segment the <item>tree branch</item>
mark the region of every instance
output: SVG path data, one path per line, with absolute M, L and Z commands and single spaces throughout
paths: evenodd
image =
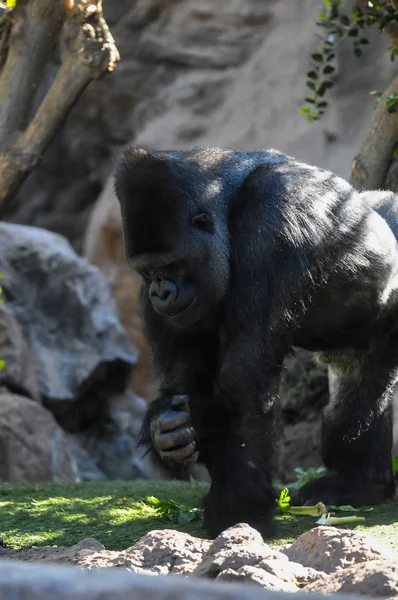
M 360 148 L 359 153 L 355 158 L 352 165 L 351 181 L 352 185 L 358 189 L 381 189 L 385 184 L 386 177 L 392 161 L 394 151 L 398 143 L 398 112 L 389 112 L 386 103 L 380 98 L 375 109 L 370 128 L 367 135 Z M 382 96 L 392 96 L 398 94 L 398 75 L 385 90 Z
M 42 77 L 48 57 L 60 32 L 64 16 L 65 8 L 63 0 L 19 0 L 13 12 L 12 17 L 13 22 L 8 42 L 9 46 L 7 57 L 0 79 L 0 148 L 9 134 L 23 128 L 26 124 L 29 118 L 36 91 Z
M 62 62 L 55 79 L 32 120 L 24 132 L 8 139 L 8 143 L 0 156 L 0 206 L 10 199 L 38 161 L 60 127 L 78 98 L 90 81 L 101 76 L 106 72 L 114 69 L 119 59 L 118 52 L 102 13 L 102 0 L 82 0 L 73 6 L 64 24 L 62 44 Z

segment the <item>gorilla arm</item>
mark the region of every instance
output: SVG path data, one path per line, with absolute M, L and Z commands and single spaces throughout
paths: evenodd
M 150 404 L 143 424 L 140 443 L 170 467 L 176 469 L 185 467 L 196 462 L 199 457 L 200 438 L 209 434 L 212 420 L 207 418 L 208 413 L 206 406 L 211 398 L 213 375 L 216 367 L 212 341 L 200 334 L 178 335 L 165 327 L 162 320 L 154 311 L 148 299 L 147 291 L 142 288 L 141 301 L 146 335 L 153 348 L 154 367 L 160 381 L 160 396 Z M 193 405 L 197 406 L 195 424 L 195 429 L 192 425 L 191 412 Z

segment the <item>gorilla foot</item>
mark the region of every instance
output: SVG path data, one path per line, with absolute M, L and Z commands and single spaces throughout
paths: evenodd
M 257 530 L 265 540 L 274 536 L 276 528 L 274 518 L 275 497 L 267 497 L 264 503 L 260 503 L 256 500 L 246 499 L 246 502 L 240 501 L 235 497 L 232 501 L 231 497 L 223 499 L 222 495 L 217 497 L 210 492 L 204 499 L 204 525 L 207 531 L 212 538 L 217 537 L 222 531 L 239 523 L 245 523 Z
M 356 476 L 349 479 L 340 477 L 334 475 L 330 475 L 313 480 L 306 484 L 296 492 L 292 499 L 292 504 L 297 505 L 314 505 L 319 502 L 323 502 L 327 506 L 331 506 L 351 505 L 355 507 L 379 504 L 394 496 L 395 490 L 395 486 L 393 481 L 383 484 L 379 482 L 375 483 L 368 481 L 363 478 L 361 482 Z

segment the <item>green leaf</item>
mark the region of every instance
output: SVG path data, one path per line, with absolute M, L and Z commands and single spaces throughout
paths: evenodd
M 317 75 L 316 71 L 310 71 L 307 73 L 307 77 L 311 79 L 315 79 L 314 80 L 318 79 L 318 73 Z
M 199 508 L 193 508 L 176 502 L 172 500 L 162 501 L 155 497 L 151 496 L 146 498 L 145 502 L 154 508 L 157 514 L 166 518 L 171 521 L 181 525 L 188 523 L 200 517 L 201 512 Z
M 326 108 L 328 105 L 328 103 L 324 101 L 317 103 L 317 107 L 320 108 Z
M 323 58 L 322 54 L 318 53 L 315 53 L 311 55 L 312 59 L 317 62 L 321 63 L 323 62 Z
M 340 18 L 341 23 L 345 26 L 349 26 L 350 25 L 350 21 L 348 17 L 346 15 L 342 15 Z
M 5 363 L 6 364 L 4 360 L 0 360 L 0 370 L 1 370 L 5 367 Z
M 369 44 L 369 40 L 366 38 L 361 38 L 359 41 L 360 44 L 365 45 Z
M 334 84 L 333 83 L 332 81 L 324 81 L 318 89 L 317 92 L 318 96 L 324 96 L 324 95 L 327 90 L 328 89 L 332 88 Z
M 349 30 L 348 35 L 352 37 L 354 37 L 358 36 L 358 30 L 357 28 L 353 28 Z
M 291 499 L 289 495 L 289 492 L 288 488 L 283 488 L 280 493 L 277 503 L 279 508 L 286 509 L 290 507 L 290 501 Z
M 16 0 L 6 0 L 6 4 L 7 8 L 11 8 L 12 9 L 16 7 Z
M 358 47 L 357 46 L 354 50 L 354 52 L 355 56 L 360 57 L 361 57 L 362 53 L 362 50 Z
M 323 70 L 324 75 L 325 74 L 329 74 L 334 72 L 335 70 L 335 68 L 331 65 L 326 65 Z
M 315 98 L 313 97 L 307 97 L 305 98 L 306 102 L 313 104 L 315 104 Z
M 303 107 L 299 109 L 299 113 L 302 114 L 306 114 L 310 112 L 310 108 L 308 107 Z
M 314 82 L 310 81 L 307 82 L 307 87 L 312 90 L 315 90 L 316 86 Z
M 392 466 L 394 474 L 398 474 L 398 456 L 394 457 L 392 462 L 393 466 Z

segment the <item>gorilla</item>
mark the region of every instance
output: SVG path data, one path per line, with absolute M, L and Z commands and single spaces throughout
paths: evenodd
M 390 192 L 358 192 L 346 181 L 325 170 L 301 162 L 274 149 L 248 152 L 203 148 L 186 151 L 151 151 L 129 148 L 118 159 L 115 172 L 115 189 L 121 208 L 126 257 L 130 266 L 142 276 L 140 300 L 145 334 L 149 341 L 160 386 L 159 397 L 149 406 L 140 440 L 161 462 L 176 470 L 200 460 L 208 470 L 212 484 L 204 500 L 204 524 L 211 537 L 237 522 L 247 522 L 267 538 L 274 534 L 275 493 L 272 486 L 275 454 L 280 433 L 278 388 L 285 356 L 297 346 L 314 352 L 332 371 L 332 399 L 323 412 L 321 450 L 328 474 L 301 487 L 294 501 L 300 504 L 377 504 L 396 494 L 392 469 L 392 389 L 398 374 L 398 197 Z

